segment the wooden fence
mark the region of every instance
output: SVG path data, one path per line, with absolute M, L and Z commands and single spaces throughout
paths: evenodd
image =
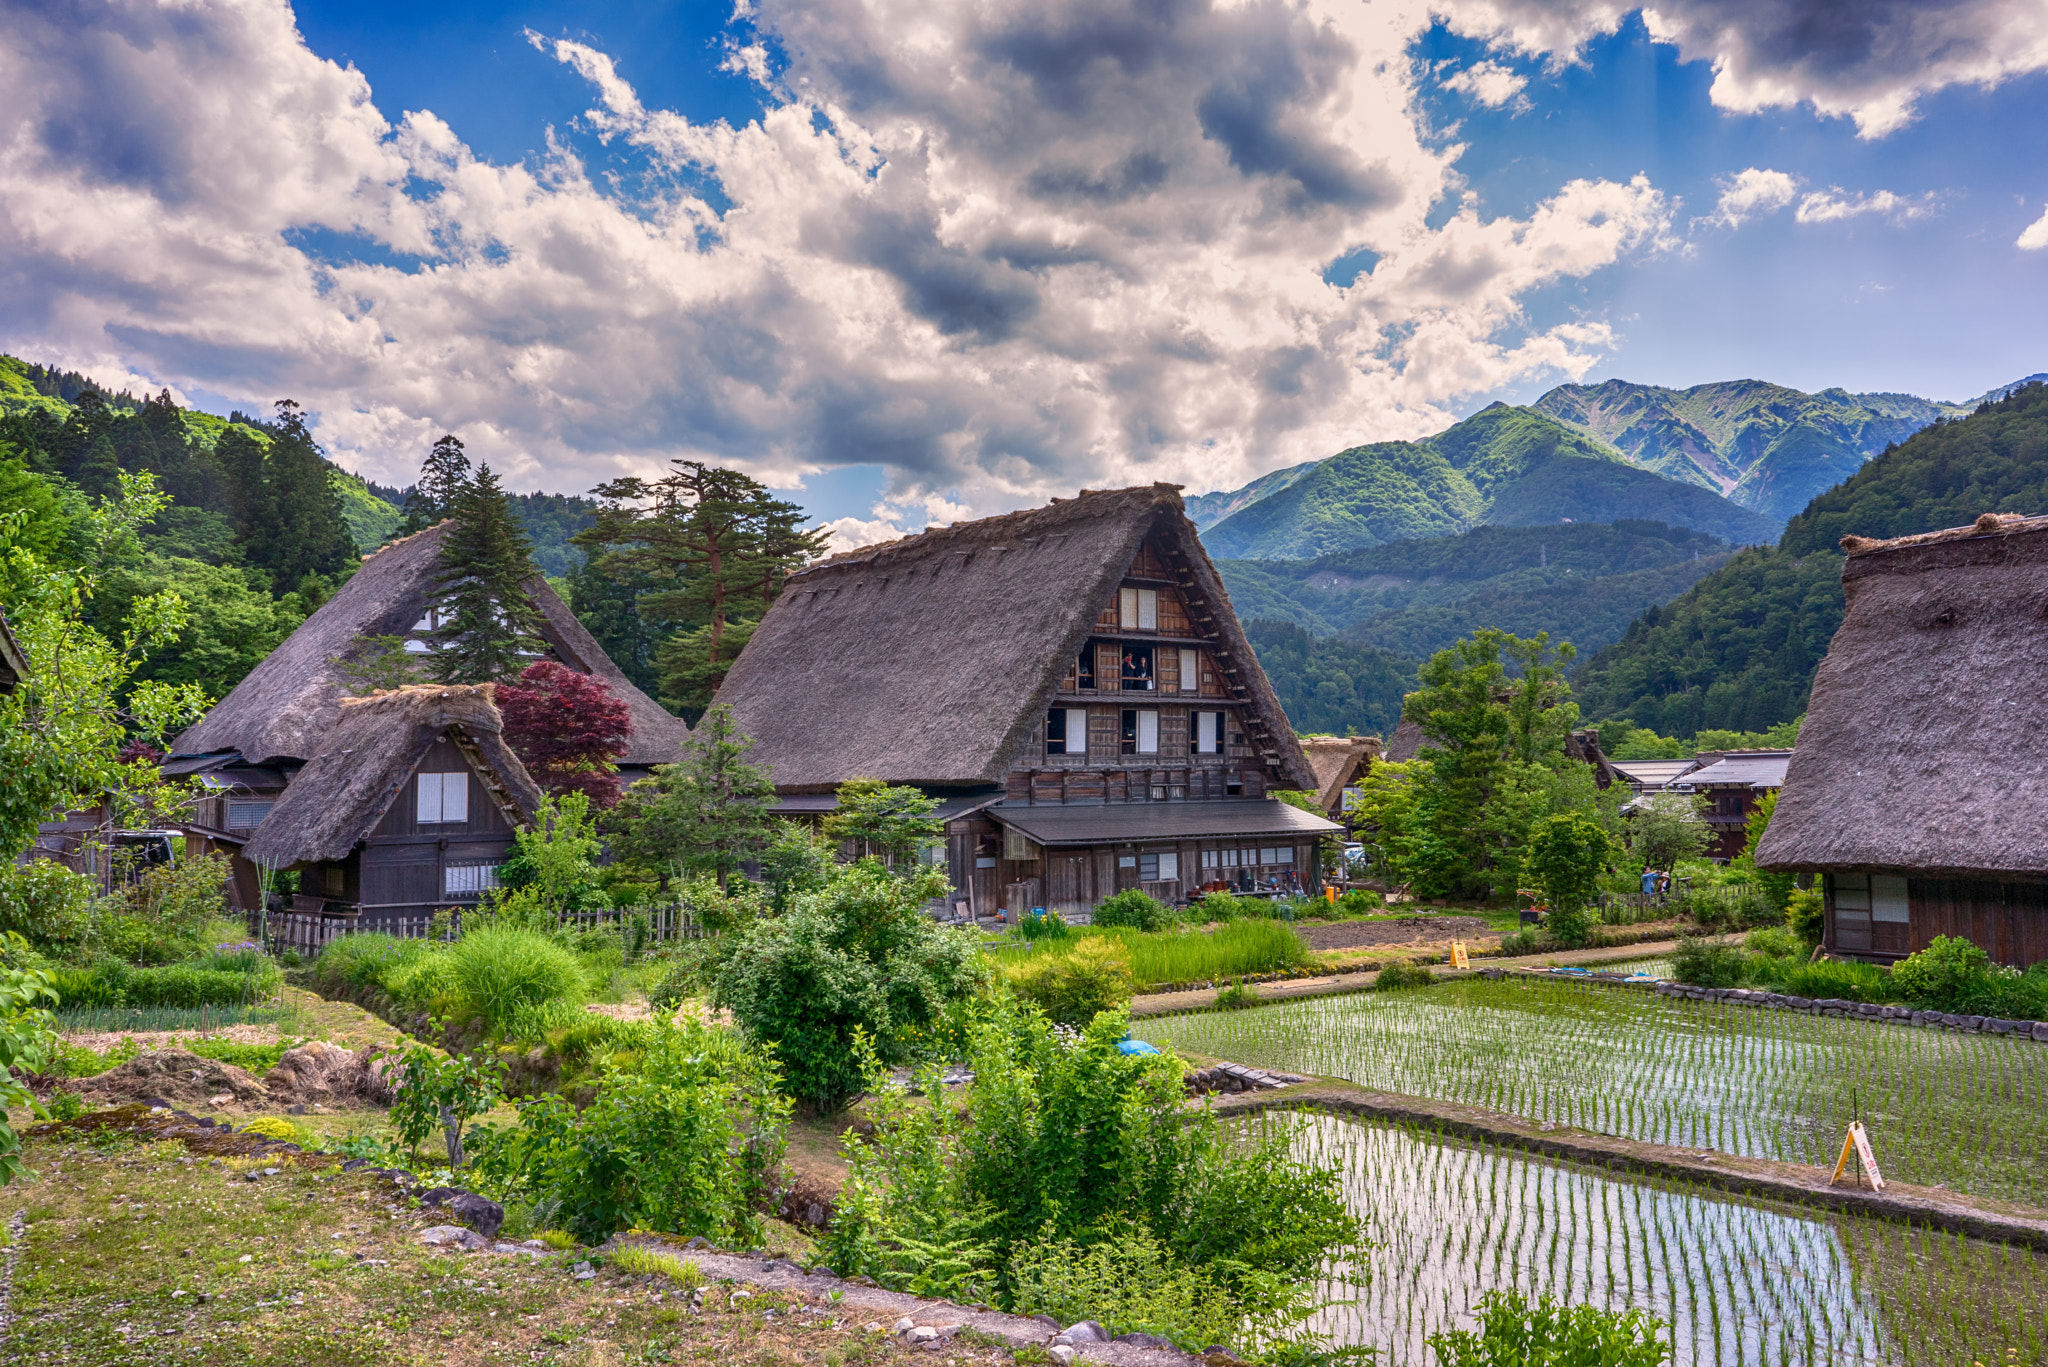
M 251 915 L 251 933 L 263 936 L 268 947 L 277 954 L 291 949 L 308 958 L 318 954 L 330 943 L 351 934 L 380 933 L 403 939 L 423 939 L 437 934 L 435 917 L 425 915 L 364 918 L 327 916 L 312 913 L 272 912 L 260 918 Z M 661 906 L 564 913 L 557 916 L 557 924 L 572 931 L 611 930 L 641 937 L 642 945 L 653 946 L 700 938 L 704 932 L 694 913 L 681 903 Z M 439 933 L 451 938 L 461 932 L 461 914 L 459 910 L 441 922 Z

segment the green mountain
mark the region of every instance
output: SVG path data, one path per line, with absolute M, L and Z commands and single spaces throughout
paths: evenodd
M 1243 622 L 1245 632 L 1294 729 L 1301 734 L 1376 734 L 1386 738 L 1399 723 L 1404 695 L 1415 687 L 1418 661 L 1337 638 L 1316 636 L 1291 621 L 1250 619 Z
M 1612 380 L 1599 385 L 1563 385 L 1542 396 L 1532 407 L 1584 436 L 1618 451 L 1639 467 L 1722 494 L 1737 503 L 1783 521 L 1814 497 L 1852 475 L 1865 461 L 1939 419 L 1965 416 L 1971 407 L 1935 402 L 1904 394 L 1853 394 L 1838 388 L 1811 394 L 1757 380 L 1710 383 L 1679 390 Z
M 1706 727 L 1759 731 L 1803 713 L 1813 675 L 1844 612 L 1837 542 L 1846 534 L 1886 538 L 1967 524 L 1986 511 L 2038 513 L 2048 508 L 2048 385 L 2035 383 L 1960 420 L 1936 423 L 1867 463 L 1845 482 L 1815 498 L 1789 524 L 1777 547 L 1746 550 L 1680 597 L 1632 623 L 1622 638 L 1584 663 L 1573 683 L 1584 715 L 1628 720 L 1664 734 L 1689 735 Z
M 1294 483 L 1312 471 L 1319 462 L 1311 461 L 1265 475 L 1236 490 L 1215 492 L 1185 497 L 1184 502 L 1187 515 L 1199 530 L 1204 530 L 1243 508 Z
M 1684 525 L 1739 544 L 1774 538 L 1777 524 L 1709 492 L 1630 467 L 1615 451 L 1531 410 L 1498 404 L 1423 441 L 1378 443 L 1351 449 L 1320 462 L 1208 528 L 1202 538 L 1213 556 L 1265 559 L 1307 557 L 1401 540 L 1452 535 L 1482 524 L 1521 525 L 1648 519 Z

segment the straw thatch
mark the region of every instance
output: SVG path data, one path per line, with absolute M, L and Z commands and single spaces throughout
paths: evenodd
M 1249 733 L 1289 788 L 1307 788 L 1313 777 L 1173 484 L 1084 493 L 1039 509 L 963 523 L 829 558 L 792 575 L 717 693 L 755 744 L 749 758 L 770 764 L 779 791 L 825 791 L 857 775 L 942 788 L 1000 782 L 1148 535 L 1161 537 L 1196 610 L 1211 615 L 1219 662 L 1243 689 Z
M 1341 808 L 1344 789 L 1354 784 L 1368 771 L 1373 760 L 1381 753 L 1381 741 L 1376 737 L 1350 737 L 1315 736 L 1303 738 L 1301 742 L 1305 756 L 1314 775 L 1317 803 L 1326 814 L 1337 815 Z
M 11 693 L 28 674 L 29 668 L 25 654 L 11 631 L 4 614 L 0 614 L 0 693 Z
M 1420 724 L 1412 719 L 1404 718 L 1397 726 L 1386 747 L 1384 758 L 1387 762 L 1404 763 L 1412 761 L 1424 750 L 1440 748 L 1438 742 L 1426 734 Z
M 542 797 L 537 786 L 503 739 L 490 685 L 413 686 L 340 701 L 321 748 L 301 770 L 244 848 L 244 857 L 264 867 L 283 868 L 299 863 L 342 859 L 373 832 L 435 742 L 445 735 L 456 743 L 514 825 L 531 821 Z
M 1563 748 L 1567 755 L 1589 765 L 1593 769 L 1596 786 L 1603 789 L 1614 783 L 1629 781 L 1601 750 L 1598 729 L 1586 728 L 1571 733 L 1566 737 Z M 1437 740 L 1426 734 L 1418 722 L 1404 718 L 1396 728 L 1386 748 L 1384 759 L 1389 762 L 1405 763 L 1416 759 L 1423 751 L 1441 748 Z
M 367 557 L 351 579 L 196 724 L 177 738 L 172 753 L 184 756 L 237 750 L 251 763 L 311 758 L 334 723 L 345 694 L 336 661 L 360 655 L 362 638 L 407 634 L 428 610 L 442 544 L 452 523 L 446 522 L 390 544 Z M 542 576 L 527 579 L 525 589 L 542 619 L 540 634 L 553 653 L 567 666 L 602 678 L 630 709 L 633 731 L 622 764 L 643 765 L 674 762 L 688 733 L 686 725 L 633 686 Z
M 1757 863 L 1772 869 L 1838 871 L 1894 869 L 1953 876 L 2048 875 L 2048 729 L 2041 700 L 2048 674 L 2048 517 L 1987 516 L 1971 526 L 1889 541 L 1846 538 L 1843 580 L 1848 610 L 1815 679 L 1808 711 Z

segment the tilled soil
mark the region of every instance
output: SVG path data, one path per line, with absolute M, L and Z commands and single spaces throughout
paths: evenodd
M 1391 921 L 1367 921 L 1308 926 L 1301 931 L 1311 948 L 1319 951 L 1348 948 L 1445 943 L 1455 939 L 1467 939 L 1492 933 L 1484 919 L 1468 916 L 1428 916 L 1419 915 Z

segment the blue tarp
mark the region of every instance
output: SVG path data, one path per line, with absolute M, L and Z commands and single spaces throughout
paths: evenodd
M 1156 1055 L 1160 1052 L 1149 1043 L 1138 1040 L 1126 1039 L 1118 1043 L 1119 1052 L 1129 1055 Z

